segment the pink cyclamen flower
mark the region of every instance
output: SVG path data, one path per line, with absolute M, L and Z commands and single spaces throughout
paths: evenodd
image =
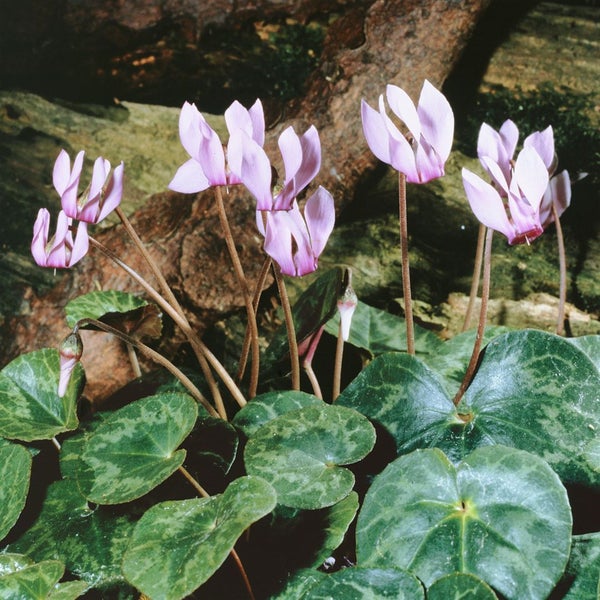
M 68 217 L 89 223 L 96 224 L 105 218 L 120 204 L 123 191 L 123 173 L 124 167 L 122 161 L 111 174 L 111 165 L 109 161 L 101 157 L 96 159 L 93 169 L 92 181 L 85 191 L 79 194 L 78 190 L 85 152 L 81 150 L 76 156 L 72 170 L 69 155 L 65 150 L 61 150 L 56 160 L 53 171 L 53 183 L 56 190 L 61 197 L 62 209 Z
M 83 344 L 80 335 L 74 331 L 64 339 L 59 349 L 59 355 L 60 369 L 58 389 L 58 396 L 62 398 L 65 394 L 73 371 L 76 365 L 80 360 L 83 353 Z
M 334 202 L 330 193 L 324 188 L 320 186 L 316 191 L 306 202 L 303 216 L 295 199 L 290 211 L 257 211 L 257 224 L 260 231 L 265 236 L 264 247 L 265 251 L 280 267 L 282 274 L 293 276 L 302 276 L 315 271 L 318 266 L 318 258 L 322 252 L 333 229 L 335 218 Z M 263 224 L 263 215 L 267 224 Z
M 232 142 L 232 135 L 239 130 L 243 131 L 259 146 L 263 145 L 265 128 L 262 104 L 258 99 L 250 109 L 246 109 L 236 100 L 225 112 L 225 120 L 230 136 L 227 152 L 227 157 L 220 138 L 194 104 L 185 102 L 181 110 L 179 122 L 179 132 L 182 145 L 191 157 L 178 170 L 168 187 L 173 190 L 184 193 L 197 193 L 215 185 L 240 184 L 239 178 L 231 168 L 231 164 L 238 164 L 241 160 L 240 154 L 241 150 L 240 143 L 236 144 L 237 136 Z
M 387 102 L 392 113 L 403 122 L 409 133 L 404 135 L 387 115 L 383 94 L 379 98 L 379 111 L 372 108 L 366 101 L 362 99 L 361 108 L 363 130 L 367 143 L 375 156 L 406 176 L 406 181 L 414 183 L 424 183 L 444 175 L 444 166 L 451 150 L 454 128 L 454 115 L 446 98 L 426 79 L 416 108 L 406 92 L 397 86 L 389 84 L 386 89 Z
M 35 261 L 39 266 L 55 268 L 70 268 L 85 256 L 89 247 L 89 241 L 86 222 L 79 222 L 77 232 L 74 239 L 71 231 L 72 219 L 67 216 L 63 210 L 59 212 L 55 235 L 49 239 L 50 214 L 47 209 L 41 208 L 34 224 L 31 251 Z
M 548 186 L 549 179 L 547 167 L 542 159 L 532 147 L 525 147 L 519 154 L 512 169 L 508 181 L 504 178 L 501 167 L 487 157 L 485 163 L 496 184 L 500 186 L 503 193 L 506 197 L 506 202 L 496 187 L 488 183 L 467 169 L 462 169 L 463 184 L 468 200 L 475 215 L 484 225 L 502 233 L 507 237 L 509 244 L 529 243 L 543 233 L 543 225 L 541 217 L 542 200 Z
M 283 131 L 278 140 L 278 144 L 285 168 L 285 176 L 283 184 L 278 192 L 274 194 L 272 187 L 272 172 L 271 163 L 262 147 L 257 143 L 244 131 L 238 131 L 232 135 L 231 140 L 234 150 L 230 153 L 236 157 L 230 160 L 230 168 L 257 200 L 257 211 L 290 210 L 296 197 L 314 178 L 320 170 L 321 162 L 321 146 L 317 129 L 313 125 L 301 136 L 297 135 L 294 129 L 291 125 Z

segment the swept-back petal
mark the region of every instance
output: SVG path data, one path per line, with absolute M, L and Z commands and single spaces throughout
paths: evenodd
M 537 131 L 529 135 L 524 141 L 524 147 L 530 147 L 534 149 L 543 161 L 548 171 L 551 173 L 555 170 L 557 160 L 556 157 L 553 131 L 552 126 L 549 126 L 542 131 Z
M 73 218 L 77 217 L 78 205 L 78 189 L 85 153 L 81 150 L 76 156 L 73 164 L 73 168 L 69 173 L 68 180 L 60 192 L 55 180 L 55 186 L 61 197 L 61 204 L 67 215 Z M 63 150 L 59 156 L 62 164 L 59 168 L 61 174 L 57 176 L 60 184 L 64 183 L 64 178 L 65 160 Z
M 204 173 L 200 164 L 194 159 L 189 159 L 179 168 L 168 186 L 171 190 L 183 193 L 197 193 L 210 187 L 210 183 Z
M 257 99 L 250 109 L 248 110 L 252 123 L 252 137 L 256 143 L 262 147 L 264 145 L 265 131 L 265 123 L 263 107 L 260 99 Z
M 273 202 L 271 187 L 272 172 L 270 162 L 262 147 L 243 130 L 238 130 L 231 135 L 228 145 L 228 164 L 232 172 L 257 200 L 257 210 L 261 211 L 270 210 Z
M 451 107 L 446 97 L 427 80 L 425 80 L 421 92 L 417 108 L 418 117 L 422 130 L 422 135 L 429 143 L 438 155 L 443 165 L 447 159 L 451 150 L 454 132 L 454 115 Z
M 516 158 L 511 185 L 512 190 L 516 184 L 525 197 L 527 201 L 535 211 L 537 211 L 549 181 L 547 168 L 535 149 L 531 147 L 524 147 Z
M 296 270 L 292 253 L 292 236 L 286 212 L 280 211 L 267 213 L 267 219 L 266 232 L 264 244 L 264 250 L 280 267 L 282 273 L 286 275 L 296 276 Z
M 556 208 L 559 218 L 569 206 L 571 199 L 571 183 L 568 171 L 564 170 L 551 178 L 540 205 L 540 221 L 544 229 L 555 220 L 552 208 L 553 204 Z
M 421 132 L 421 126 L 418 113 L 413 102 L 409 96 L 404 90 L 393 84 L 388 84 L 386 88 L 386 95 L 389 107 L 392 111 L 406 126 L 415 139 L 419 139 Z
M 492 180 L 497 186 L 503 195 L 508 194 L 509 188 L 509 183 L 511 179 L 511 175 L 510 166 L 508 173 L 505 173 L 498 163 L 487 156 L 481 156 L 480 162 L 489 175 Z
M 59 195 L 62 195 L 67 186 L 68 186 L 71 175 L 70 160 L 68 153 L 62 148 L 55 162 L 53 170 L 53 184 Z
M 392 167 L 406 176 L 408 182 L 415 183 L 420 183 L 420 176 L 417 166 L 415 150 L 403 135 L 396 139 L 390 137 L 390 145 L 391 163 Z
M 84 257 L 87 253 L 89 248 L 89 238 L 87 230 L 87 223 L 83 222 L 80 222 L 77 228 L 77 232 L 72 247 L 69 261 L 67 266 L 71 267 Z
M 95 222 L 97 223 L 101 221 L 113 211 L 121 202 L 123 190 L 124 168 L 123 162 L 121 162 L 114 170 L 107 183 L 106 189 L 104 191 L 104 200 L 101 204 L 100 211 Z
M 463 167 L 462 172 L 463 184 L 470 206 L 478 220 L 484 225 L 502 233 L 509 239 L 514 235 L 514 230 L 510 223 L 502 200 L 495 188 L 467 169 Z
M 179 134 L 182 145 L 189 155 L 194 158 L 198 159 L 199 148 L 201 140 L 201 136 L 199 126 L 200 121 L 204 119 L 197 109 L 195 105 L 185 101 L 180 112 L 179 125 Z
M 40 266 L 45 267 L 47 260 L 46 247 L 48 242 L 50 219 L 50 214 L 48 210 L 42 207 L 39 211 L 33 227 L 33 237 L 31 245 L 31 253 L 36 263 Z
M 201 165 L 203 171 L 211 185 L 227 185 L 227 179 L 225 169 L 225 158 L 223 146 L 217 133 L 202 119 L 199 123 L 201 136 L 198 154 L 198 161 Z
M 302 161 L 302 145 L 299 137 L 292 126 L 290 126 L 281 133 L 278 140 L 278 144 L 284 164 L 285 174 L 285 185 L 291 180 L 300 168 Z
M 302 159 L 300 167 L 294 177 L 294 197 L 315 178 L 320 169 L 321 163 L 321 148 L 319 135 L 316 127 L 310 126 L 300 139 L 302 154 Z
M 110 172 L 111 166 L 110 162 L 102 157 L 98 157 L 94 163 L 92 178 L 89 190 L 89 199 L 95 199 L 100 193 L 106 181 L 107 177 Z
M 313 252 L 316 257 L 320 256 L 324 248 L 333 229 L 335 221 L 335 210 L 333 196 L 324 188 L 320 185 L 313 195 L 307 200 L 304 210 L 304 215 L 311 241 Z
M 390 136 L 384 120 L 381 114 L 375 110 L 363 99 L 361 102 L 361 112 L 363 132 L 368 145 L 373 154 L 380 160 L 391 165 L 390 144 Z
M 499 135 L 504 149 L 506 153 L 507 160 L 510 161 L 514 155 L 518 141 L 519 133 L 517 125 L 511 120 L 507 119 L 502 125 L 499 130 Z

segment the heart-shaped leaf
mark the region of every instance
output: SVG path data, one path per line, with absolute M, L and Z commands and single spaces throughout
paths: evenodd
M 595 467 L 594 443 L 600 430 L 600 412 L 598 405 L 599 374 L 590 359 L 572 344 L 560 337 L 539 331 L 519 331 L 497 336 L 487 345 L 478 372 L 457 409 L 447 394 L 442 379 L 419 358 L 396 353 L 382 355 L 369 364 L 341 394 L 335 404 L 355 408 L 383 426 L 395 439 L 398 453 L 403 454 L 418 448 L 438 446 L 454 461 L 459 461 L 476 447 L 493 444 L 512 446 L 536 453 L 546 459 L 566 482 L 593 484 L 600 482 L 600 474 Z
M 284 589 L 272 597 L 273 600 L 307 600 L 306 594 L 318 583 L 328 577 L 325 573 L 311 569 L 299 569 L 288 578 Z
M 588 336 L 583 336 L 575 338 L 566 338 L 567 341 L 571 343 L 588 356 L 599 372 L 600 372 L 600 335 L 590 335 Z
M 123 562 L 123 571 L 130 582 L 150 597 L 171 600 L 184 598 L 206 581 L 220 566 L 231 551 L 237 540 L 250 525 L 270 512 L 276 504 L 276 495 L 272 487 L 262 479 L 254 477 L 242 477 L 231 483 L 222 495 L 209 498 L 164 502 L 154 506 L 146 512 L 137 524 Z
M 16 522 L 24 507 L 29 487 L 32 461 L 31 454 L 23 447 L 17 444 L 10 443 L 4 440 L 0 440 L 0 540 L 5 537 Z
M 375 442 L 375 430 L 369 421 L 356 411 L 338 406 L 331 406 L 324 403 L 286 413 L 268 422 L 250 438 L 245 449 L 244 457 L 247 473 L 262 477 L 271 483 L 277 492 L 279 503 L 298 508 L 315 509 L 333 505 L 348 495 L 354 484 L 354 476 L 350 470 L 338 466 L 357 462 L 370 452 Z
M 423 600 L 425 596 L 422 585 L 414 575 L 398 569 L 361 568 L 354 567 L 340 570 L 322 579 L 302 596 L 302 600 L 329 600 L 335 598 L 347 600 L 360 600 L 368 598 L 370 600 L 387 600 L 391 598 L 398 600 Z
M 497 596 L 489 586 L 483 581 L 472 574 L 462 573 L 452 573 L 437 580 L 427 589 L 427 600 L 449 600 L 453 599 L 458 600 L 497 600 Z
M 246 436 L 250 437 L 263 425 L 277 417 L 288 412 L 313 405 L 321 406 L 323 402 L 315 396 L 304 392 L 298 391 L 289 390 L 285 391 L 275 391 L 259 395 L 254 398 L 236 414 L 232 422 L 243 431 Z
M 197 404 L 189 395 L 178 393 L 166 393 L 145 398 L 132 403 L 118 410 L 99 425 L 88 439 L 81 460 L 86 467 L 77 473 L 78 482 L 87 499 L 98 504 L 113 504 L 127 502 L 146 494 L 172 474 L 184 462 L 186 451 L 177 449 L 193 428 L 198 412 Z
M 569 591 L 563 596 L 563 600 L 597 600 L 600 592 L 600 533 L 573 536 L 571 553 L 564 578 Z
M 48 600 L 74 600 L 82 595 L 89 589 L 89 585 L 83 581 L 68 581 L 62 583 L 56 584 L 48 596 Z
M 58 561 L 54 560 L 44 561 L 36 564 L 25 556 L 10 554 L 2 554 L 0 558 L 0 597 L 7 600 L 46 600 L 51 590 L 63 575 L 64 571 L 64 565 Z
M 375 356 L 389 351 L 406 351 L 407 347 L 406 336 L 406 327 L 405 320 L 400 317 L 370 306 L 358 300 L 352 321 L 348 343 L 359 348 L 366 350 Z M 415 338 L 415 349 L 418 354 L 434 353 L 443 343 L 434 333 L 415 324 L 414 330 Z M 337 338 L 339 327 L 339 311 L 326 324 L 325 330 Z
M 84 372 L 80 364 L 76 364 L 65 394 L 61 399 L 58 395 L 58 384 L 60 368 L 58 351 L 54 349 L 43 349 L 19 356 L 3 368 L 0 372 L 0 436 L 7 438 L 28 441 L 50 439 L 62 432 L 77 428 L 76 402 L 85 382 Z
M 475 451 L 455 467 L 439 449 L 418 450 L 397 459 L 376 477 L 365 498 L 357 523 L 357 559 L 362 566 L 391 565 L 411 571 L 428 586 L 444 575 L 456 572 L 472 573 L 510 599 L 545 599 L 563 573 L 569 555 L 572 520 L 566 491 L 558 477 L 544 460 L 530 453 L 501 446 L 488 446 Z
M 122 558 L 135 524 L 128 517 L 115 515 L 105 507 L 90 507 L 73 479 L 64 479 L 51 484 L 47 491 L 40 515 L 23 536 L 8 547 L 10 551 L 26 554 L 38 561 L 57 559 L 64 563 L 69 572 L 76 575 L 88 585 L 101 588 L 124 582 L 121 570 Z

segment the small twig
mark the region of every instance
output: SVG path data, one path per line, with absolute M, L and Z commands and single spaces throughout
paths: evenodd
M 491 228 L 486 228 L 483 270 L 482 292 L 480 314 L 473 351 L 460 387 L 453 401 L 454 405 L 458 405 L 471 382 L 474 376 L 482 344 L 485 329 L 490 288 L 491 270 L 491 262 L 493 231 Z
M 134 374 L 136 378 L 141 378 L 142 374 L 139 362 L 134 347 L 130 344 L 126 344 L 126 347 L 130 363 L 132 367 Z
M 399 210 L 400 232 L 400 244 L 401 254 L 404 307 L 406 327 L 407 349 L 408 354 L 415 355 L 414 338 L 414 329 L 412 305 L 408 243 L 408 226 L 406 196 L 406 177 L 403 173 L 399 173 Z
M 61 447 L 61 445 L 56 438 L 57 437 L 52 437 L 51 440 L 52 443 L 56 448 L 60 453 Z
M 557 239 L 559 262 L 559 301 L 556 332 L 558 335 L 564 336 L 565 307 L 566 301 L 567 272 L 566 271 L 566 256 L 563 232 L 555 202 L 553 202 L 552 207 L 556 231 Z
M 210 497 L 210 495 L 190 473 L 181 465 L 178 469 L 180 472 L 188 481 L 191 484 L 201 497 L 208 498 Z
M 232 264 L 237 281 L 242 293 L 246 310 L 248 327 L 250 331 L 250 339 L 252 359 L 251 364 L 251 371 L 248 394 L 251 399 L 256 395 L 258 384 L 260 361 L 260 355 L 258 341 L 258 330 L 255 311 L 253 305 L 253 301 L 230 227 L 224 204 L 220 185 L 214 187 L 218 213 L 221 226 Z
M 288 343 L 290 356 L 292 389 L 297 391 L 300 390 L 300 370 L 298 349 L 295 328 L 291 306 L 287 292 L 284 280 L 278 265 L 273 264 L 273 272 L 277 284 L 285 320 L 288 338 Z
M 486 229 L 485 225 L 480 223 L 479 225 L 475 259 L 470 292 L 468 305 L 462 329 L 463 332 L 469 329 L 474 308 L 480 281 Z

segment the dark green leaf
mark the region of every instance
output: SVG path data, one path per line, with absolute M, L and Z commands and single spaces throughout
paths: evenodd
M 365 568 L 353 567 L 338 571 L 322 579 L 302 596 L 302 600 L 329 600 L 333 598 L 347 600 L 386 600 L 392 598 L 396 600 L 423 600 L 425 596 L 421 583 L 411 574 L 405 571 L 394 569 Z
M 16 522 L 24 507 L 29 487 L 32 461 L 31 454 L 22 446 L 8 442 L 0 439 L 0 540 L 5 537 Z
M 53 560 L 44 561 L 36 564 L 25 556 L 10 554 L 2 554 L 0 558 L 0 597 L 4 600 L 45 600 L 52 589 L 62 576 L 64 572 L 64 566 L 61 562 Z
M 190 396 L 178 393 L 166 393 L 145 398 L 132 403 L 116 411 L 96 428 L 89 437 L 81 458 L 86 467 L 77 473 L 78 483 L 88 500 L 101 504 L 114 504 L 130 501 L 147 493 L 167 478 L 183 463 L 186 451 L 177 449 L 193 428 L 198 413 L 197 404 Z
M 282 591 L 271 597 L 274 600 L 308 600 L 309 596 L 307 595 L 316 584 L 328 577 L 325 573 L 310 569 L 300 569 L 293 574 L 286 582 L 286 586 Z
M 222 495 L 209 498 L 158 503 L 146 512 L 137 524 L 123 563 L 124 574 L 130 582 L 150 597 L 171 600 L 184 598 L 206 581 L 220 566 L 231 551 L 236 541 L 250 525 L 270 512 L 276 504 L 276 493 L 264 480 L 254 477 L 242 477 L 232 482 Z
M 85 581 L 70 581 L 62 583 L 56 584 L 48 596 L 48 600 L 74 600 L 84 594 L 90 587 Z
M 462 573 L 452 573 L 437 580 L 427 589 L 427 600 L 497 600 L 497 596 L 489 586 L 483 581 L 472 574 Z
M 370 422 L 357 412 L 340 406 L 330 406 L 325 403 L 286 413 L 268 422 L 249 439 L 244 456 L 247 473 L 265 478 L 276 489 L 279 503 L 298 508 L 315 509 L 333 505 L 348 495 L 354 484 L 354 476 L 349 470 L 338 466 L 357 462 L 370 452 L 375 443 L 375 431 Z
M 565 575 L 569 587 L 567 593 L 563 596 L 564 600 L 598 600 L 600 591 L 600 533 L 573 536 L 571 553 Z
M 148 302 L 141 298 L 130 293 L 114 290 L 108 290 L 106 291 L 95 291 L 80 296 L 68 302 L 65 308 L 66 318 L 68 325 L 72 328 L 76 325 L 78 321 L 86 318 L 99 319 L 108 313 L 125 313 L 148 305 Z
M 101 507 L 91 508 L 79 490 L 74 480 L 66 479 L 53 483 L 48 489 L 41 513 L 35 522 L 21 538 L 9 546 L 9 551 L 24 553 L 38 561 L 57 559 L 64 563 L 69 571 L 76 575 L 90 586 L 105 586 L 123 582 L 121 567 L 122 558 L 134 525 L 128 518 L 113 514 L 110 508 Z
M 406 327 L 405 320 L 400 317 L 370 306 L 359 300 L 353 316 L 348 343 L 368 351 L 374 356 L 391 351 L 406 351 Z M 443 342 L 432 332 L 415 325 L 415 349 L 418 354 L 434 353 Z M 339 312 L 336 312 L 326 325 L 325 330 L 337 338 L 339 326 Z
M 411 571 L 428 586 L 444 575 L 459 572 L 475 574 L 510 600 L 545 599 L 562 574 L 569 556 L 572 519 L 566 491 L 558 477 L 541 458 L 523 451 L 500 446 L 487 447 L 475 451 L 456 468 L 439 449 L 418 450 L 395 460 L 374 481 L 365 498 L 357 523 L 357 559 L 362 566 L 393 565 Z
M 84 373 L 80 364 L 76 365 L 64 397 L 60 399 L 57 393 L 60 367 L 58 351 L 54 349 L 41 349 L 18 357 L 0 371 L 0 436 L 27 441 L 50 439 L 60 433 L 75 429 L 78 424 L 76 412 L 76 402 L 84 384 Z
M 259 395 L 254 398 L 236 414 L 232 422 L 243 431 L 247 437 L 252 436 L 258 429 L 269 421 L 288 412 L 308 406 L 313 405 L 323 405 L 322 401 L 313 395 L 299 391 L 288 390 L 271 392 Z

